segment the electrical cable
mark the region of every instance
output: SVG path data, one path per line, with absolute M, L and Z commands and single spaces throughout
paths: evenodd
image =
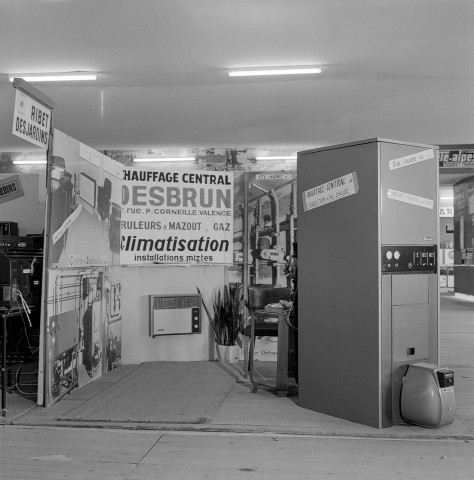
M 14 290 L 18 297 L 19 296 L 25 313 L 26 313 L 30 327 L 31 329 L 32 325 L 29 315 L 31 312 L 31 310 L 23 296 L 20 290 Z
M 294 311 L 294 301 L 296 296 L 297 290 L 297 286 L 296 286 L 290 301 L 280 301 L 280 304 L 282 304 L 282 306 L 287 306 L 287 312 L 285 312 L 285 321 L 289 327 L 293 328 L 294 330 L 298 330 L 298 327 L 292 324 L 290 320 L 290 316 L 293 309 Z
M 38 360 L 35 355 L 35 351 L 39 350 L 35 347 L 32 347 L 29 336 L 28 335 L 26 327 L 25 322 L 23 315 L 20 314 L 20 315 L 22 319 L 25 333 L 25 337 L 27 341 L 28 347 L 28 349 L 30 353 L 33 358 L 33 360 L 37 361 Z
M 31 313 L 31 309 L 19 290 L 16 290 L 17 295 L 20 297 L 22 304 L 23 310 L 19 309 L 21 318 L 23 323 L 23 327 L 24 335 L 27 341 L 28 349 L 34 360 L 37 360 L 34 354 L 34 349 L 31 345 L 30 339 L 28 333 L 23 314 L 23 312 L 26 314 L 29 326 L 32 328 L 32 323 L 29 314 Z M 18 350 L 18 344 L 23 339 L 20 339 L 17 345 L 17 352 Z
M 16 300 L 16 306 L 18 307 L 23 326 L 23 337 L 20 338 L 17 343 L 16 348 L 17 354 L 19 345 L 23 338 L 26 338 L 28 349 L 33 361 L 38 361 L 34 351 L 38 352 L 36 347 L 35 349 L 31 344 L 24 315 L 25 313 L 30 327 L 32 329 L 32 323 L 29 314 L 31 313 L 31 309 L 19 290 L 15 290 L 14 293 L 20 298 L 23 309 L 21 309 L 18 300 Z M 15 373 L 15 384 L 13 388 L 20 394 L 24 396 L 36 395 L 23 391 L 20 387 L 20 378 L 22 371 L 22 364 Z M 37 385 L 37 380 L 21 382 L 26 386 L 30 385 L 32 386 Z M 37 375 L 38 371 L 33 372 L 35 373 L 28 373 L 23 375 Z

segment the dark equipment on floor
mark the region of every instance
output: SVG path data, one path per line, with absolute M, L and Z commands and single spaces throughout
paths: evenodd
M 278 304 L 281 300 L 290 301 L 291 287 L 253 286 L 248 287 L 248 306 L 251 316 L 250 321 L 250 325 L 245 328 L 244 335 L 250 337 L 250 341 L 248 365 L 250 374 L 250 379 L 253 385 L 253 392 L 257 392 L 259 386 L 254 377 L 254 353 L 256 336 L 267 336 L 278 337 L 277 352 L 277 382 L 276 386 L 278 396 L 286 396 L 288 393 L 288 371 L 289 319 L 290 311 L 283 308 L 273 310 L 264 308 L 273 304 Z M 278 322 L 270 322 L 267 320 L 278 317 Z
M 21 296 L 30 306 L 39 305 L 41 298 L 42 268 L 43 264 L 43 237 L 35 237 L 0 237 L 0 306 L 11 308 L 15 307 L 21 303 Z

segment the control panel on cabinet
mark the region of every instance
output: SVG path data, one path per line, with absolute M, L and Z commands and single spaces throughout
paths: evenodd
M 410 272 L 437 272 L 437 249 L 436 245 L 425 246 L 389 245 L 387 246 L 382 246 L 381 253 L 382 273 Z

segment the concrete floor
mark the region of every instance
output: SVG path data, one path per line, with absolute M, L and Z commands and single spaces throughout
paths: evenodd
M 3 428 L 0 446 L 0 478 L 4 480 L 51 480 L 60 479 L 81 480 L 91 479 L 114 480 L 206 479 L 210 480 L 257 479 L 318 479 L 351 480 L 433 479 L 470 480 L 474 469 L 472 440 L 409 440 L 336 437 L 305 435 L 252 434 L 189 432 L 168 432 L 82 428 L 28 427 L 7 425 Z
M 170 478 L 210 479 L 259 477 L 259 479 L 272 478 L 396 479 L 405 478 L 421 479 L 430 478 L 470 479 L 474 470 L 473 448 L 474 440 L 474 303 L 443 296 L 441 302 L 441 365 L 451 367 L 455 371 L 456 415 L 453 424 L 437 429 L 401 425 L 379 430 L 301 408 L 297 404 L 297 396 L 279 397 L 264 389 L 253 394 L 248 383 L 236 381 L 206 424 L 164 424 L 80 422 L 76 423 L 60 420 L 68 411 L 91 399 L 95 393 L 85 387 L 48 409 L 37 408 L 10 423 L 4 422 L 1 433 L 0 454 L 0 479 L 41 479 L 70 478 L 125 479 L 129 480 Z M 226 366 L 229 374 L 239 378 L 238 366 Z

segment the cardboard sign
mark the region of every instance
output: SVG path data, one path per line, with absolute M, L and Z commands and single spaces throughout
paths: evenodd
M 390 170 L 406 167 L 420 162 L 434 158 L 434 149 L 428 149 L 423 151 L 410 155 L 402 157 L 389 161 L 389 166 Z
M 433 209 L 434 205 L 434 201 L 433 200 L 399 191 L 391 189 L 388 189 L 387 194 L 387 198 L 393 200 L 429 209 Z
M 49 144 L 49 137 L 51 117 L 51 110 L 27 95 L 22 91 L 16 88 L 16 93 L 13 122 L 12 133 L 17 136 L 43 149 L 47 149 Z
M 16 175 L 0 180 L 0 204 L 5 203 L 24 196 L 24 191 L 20 179 L 19 175 Z
M 320 207 L 327 204 L 357 193 L 359 189 L 356 171 L 351 173 L 327 182 L 304 192 L 303 193 L 303 201 L 304 211 L 308 211 L 312 209 Z

